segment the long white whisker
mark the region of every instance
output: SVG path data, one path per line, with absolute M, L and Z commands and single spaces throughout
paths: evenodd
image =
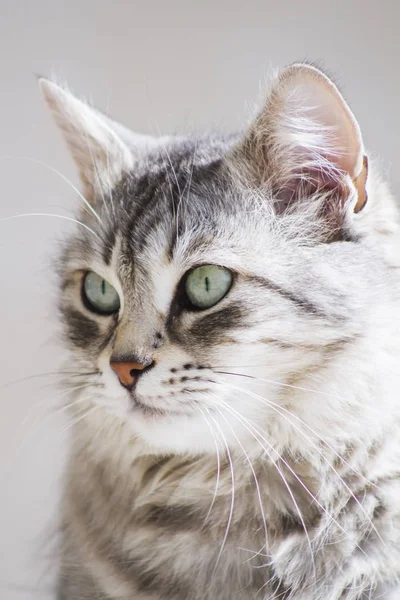
M 170 155 L 168 151 L 166 143 L 164 143 L 162 147 L 171 168 L 178 191 L 180 198 L 181 196 L 181 192 L 179 184 L 177 177 L 176 172 L 173 166 Z M 160 129 L 158 124 L 157 122 L 157 127 L 159 136 L 162 137 Z
M 72 391 L 83 389 L 89 387 L 98 387 L 98 384 L 91 382 L 86 382 L 86 383 L 79 385 L 72 386 L 68 388 L 64 388 L 60 390 L 53 394 L 52 401 L 55 397 L 59 398 L 69 394 Z M 20 424 L 19 429 L 22 428 L 29 419 L 33 412 L 45 404 L 46 400 L 42 400 L 38 403 L 36 403 L 34 409 L 32 409 Z
M 107 424 L 111 430 L 111 425 L 114 424 L 116 417 L 110 413 L 109 412 L 108 416 L 113 416 L 114 420 L 111 424 L 110 421 L 106 419 L 104 420 L 102 425 L 99 428 L 95 435 L 92 439 L 89 447 L 89 451 L 92 449 L 96 440 L 101 434 L 104 430 Z
M 23 214 L 13 215 L 8 217 L 4 217 L 0 218 L 0 222 L 5 221 L 17 219 L 23 217 L 30 217 L 34 216 L 43 217 L 53 217 L 62 219 L 73 222 L 81 226 L 87 230 L 94 235 L 97 239 L 101 239 L 99 235 L 93 230 L 85 224 L 78 220 L 71 217 L 67 217 L 67 216 L 49 213 L 21 213 Z
M 169 177 L 168 176 L 168 180 L 170 191 L 171 199 L 171 203 L 173 215 L 173 218 L 176 222 L 176 216 L 177 218 L 175 204 L 173 200 L 173 195 L 172 188 L 171 186 Z M 164 200 L 167 204 L 167 198 L 164 192 L 162 192 Z
M 98 405 L 91 408 L 91 409 L 87 411 L 69 424 L 66 428 L 63 429 L 63 433 L 80 422 L 86 418 L 91 414 L 102 408 L 102 406 Z
M 176 212 L 176 235 L 178 239 L 179 227 L 179 212 L 180 206 L 182 199 L 182 194 L 176 172 L 173 165 L 166 143 L 162 147 L 163 151 L 166 156 L 173 175 L 174 180 L 178 190 L 179 200 Z M 169 186 L 170 188 L 171 198 L 174 207 L 173 197 L 173 193 L 171 183 L 168 175 Z M 157 122 L 157 127 L 159 136 L 161 137 L 161 131 Z
M 314 445 L 311 439 L 292 423 L 292 426 L 296 428 L 311 445 L 316 449 L 323 459 L 338 477 L 340 481 L 360 508 L 371 527 L 382 543 L 386 546 L 384 541 L 374 525 L 362 504 L 358 499 L 344 480 L 318 447 Z M 240 387 L 227 384 L 229 387 L 245 393 L 264 403 L 281 416 L 285 418 L 283 414 L 278 411 L 277 408 L 270 404 L 268 400 Z M 326 512 L 323 506 L 315 499 L 319 506 Z M 335 520 L 335 524 L 340 527 L 340 526 Z M 333 517 L 327 513 L 330 518 Z M 293 474 L 297 477 L 294 471 Z M 291 470 L 290 466 L 287 467 Z
M 340 524 L 328 511 L 321 503 L 312 493 L 297 474 L 294 470 L 289 464 L 277 451 L 263 435 L 263 431 L 257 424 L 241 415 L 236 411 L 235 411 L 249 426 L 252 430 L 256 432 L 261 438 L 271 449 L 277 456 L 291 473 L 299 483 L 306 492 L 320 509 L 324 512 L 331 522 L 335 524 L 348 538 L 349 536 L 346 531 Z M 231 406 L 230 409 L 234 410 Z
M 67 411 L 70 406 L 83 402 L 87 398 L 81 398 L 74 402 L 65 404 L 64 404 L 56 410 L 50 412 L 42 419 L 38 428 L 33 431 L 27 440 L 21 445 L 19 452 L 13 459 L 18 459 L 19 456 L 30 442 L 42 429 L 48 422 L 52 418 L 57 415 Z M 34 407 L 27 414 L 19 425 L 15 433 L 15 435 L 21 436 L 24 432 L 24 430 L 33 413 L 34 413 L 45 404 L 45 401 L 41 400 L 35 403 Z M 96 386 L 98 385 L 89 382 L 82 385 L 72 387 L 62 390 L 56 394 L 57 398 L 63 397 L 73 391 Z M 32 425 L 32 426 L 36 426 L 37 418 Z M 54 396 L 52 398 L 53 401 Z
M 76 371 L 55 371 L 51 372 L 35 374 L 31 375 L 7 382 L 0 386 L 0 390 L 5 389 L 14 385 L 25 382 L 29 380 L 45 377 L 56 376 L 69 375 L 73 377 L 78 377 L 89 376 L 94 375 L 99 373 L 96 371 L 88 372 L 84 372 L 80 373 Z
M 216 561 L 212 574 L 212 578 L 215 573 L 224 549 L 229 532 L 230 526 L 232 521 L 234 505 L 235 497 L 235 480 L 234 475 L 233 464 L 231 455 L 228 444 L 217 421 L 214 418 L 210 412 L 206 409 L 210 417 L 214 422 L 220 434 L 226 449 L 227 454 L 230 468 L 232 486 L 231 487 L 231 501 L 227 524 L 223 540 Z
M 246 419 L 226 403 L 220 399 L 219 400 L 220 405 L 224 408 L 245 427 L 261 447 L 270 459 L 281 478 L 288 492 L 298 514 L 301 523 L 305 533 L 310 552 L 310 557 L 312 562 L 314 574 L 314 579 L 316 579 L 316 573 L 313 548 L 305 522 L 299 506 L 293 492 L 282 471 L 278 465 L 273 459 L 269 450 L 265 447 L 251 430 L 255 431 L 258 436 L 263 440 L 276 455 L 295 476 L 310 495 L 314 498 L 312 494 L 298 476 L 293 472 L 291 468 L 270 443 L 266 438 L 259 434 L 254 426 Z
M 202 415 L 208 427 L 213 438 L 214 443 L 216 448 L 217 466 L 216 484 L 214 490 L 213 497 L 204 522 L 207 523 L 209 518 L 217 496 L 219 486 L 220 478 L 220 472 L 221 468 L 220 459 L 219 448 L 217 438 L 215 433 L 211 425 L 200 406 L 196 405 L 193 405 Z
M 226 375 L 239 376 L 255 380 L 264 382 L 281 387 L 293 389 L 301 391 L 313 393 L 327 397 L 336 399 L 343 400 L 343 398 L 337 395 L 310 388 L 306 388 L 301 386 L 296 386 L 268 379 L 258 377 L 246 374 L 233 373 L 231 372 L 214 370 L 215 373 Z
M 92 206 L 79 190 L 68 178 L 55 168 L 48 164 L 40 160 L 29 157 L 22 156 L 22 157 L 15 156 L 9 155 L 1 156 L 0 158 L 4 159 L 8 159 L 25 160 L 42 166 L 48 169 L 59 176 L 62 180 L 66 182 L 80 198 L 83 202 L 89 211 L 97 218 L 101 225 L 103 225 L 101 218 Z
M 256 599 L 258 595 L 269 583 L 271 583 L 275 578 L 275 574 L 273 574 L 257 591 L 255 597 Z M 265 600 L 278 600 L 278 599 L 275 594 L 275 592 L 272 593 L 274 594 L 267 599 Z
M 261 513 L 265 534 L 265 550 L 267 553 L 269 547 L 267 526 L 265 514 L 258 480 L 252 463 L 246 451 L 232 427 L 229 422 L 218 407 L 215 407 L 228 426 L 234 436 L 242 451 L 250 467 L 255 483 Z M 261 548 L 256 555 L 256 556 L 262 553 L 263 548 Z
M 371 481 L 358 471 L 349 463 L 325 440 L 312 428 L 302 419 L 284 407 L 270 400 L 264 399 L 260 396 L 256 394 L 259 399 L 267 402 L 270 407 L 274 406 L 280 411 L 282 411 L 303 425 L 307 429 L 318 439 L 331 450 L 334 455 L 338 458 L 358 476 L 364 480 L 369 485 L 379 490 L 379 486 Z M 284 417 L 286 421 L 290 423 L 300 434 L 312 444 L 311 438 L 307 436 L 286 417 Z M 314 446 L 317 451 L 318 451 L 325 461 L 327 461 L 326 457 L 323 454 L 318 447 Z M 254 378 L 261 381 L 268 381 L 261 378 Z M 327 463 L 333 468 L 334 468 L 329 462 Z M 247 374 L 242 376 L 247 377 Z M 245 389 L 239 388 L 243 391 Z
M 60 414 L 67 411 L 73 405 L 90 400 L 86 397 L 78 399 L 74 402 L 66 404 L 54 411 L 50 412 L 44 416 L 39 425 L 19 447 L 17 450 L 6 464 L 2 465 L 2 470 L 1 474 L 2 478 L 7 477 L 15 461 L 22 455 L 26 448 L 32 441 L 43 429 L 51 419 Z M 27 419 L 25 417 L 23 424 L 19 425 L 18 431 L 20 431 L 22 426 L 25 424 Z M 78 386 L 81 387 L 90 387 L 93 385 L 89 383 L 84 386 Z M 68 392 L 71 390 L 63 390 L 63 392 Z M 43 401 L 39 403 L 43 405 Z M 70 389 L 76 389 L 75 387 Z

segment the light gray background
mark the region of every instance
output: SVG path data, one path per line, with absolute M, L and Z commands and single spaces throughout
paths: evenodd
M 167 133 L 217 127 L 225 129 L 239 127 L 248 116 L 271 69 L 305 58 L 321 62 L 336 78 L 361 123 L 367 147 L 380 157 L 395 190 L 400 188 L 399 34 L 400 4 L 397 0 L 372 1 L 254 0 L 149 1 L 61 0 L 0 1 L 0 79 L 1 83 L 0 140 L 0 218 L 23 213 L 44 212 L 70 216 L 77 200 L 67 183 L 46 168 L 23 157 L 46 162 L 77 184 L 76 172 L 61 139 L 41 101 L 33 73 L 63 76 L 77 93 L 92 99 L 99 107 L 140 132 Z M 0 384 L 21 380 L 0 390 L 0 598 L 6 600 L 47 599 L 46 589 L 51 585 L 51 542 L 55 529 L 59 482 L 65 453 L 66 421 L 53 410 L 62 400 L 54 388 L 55 376 L 20 379 L 56 370 L 61 356 L 54 338 L 55 329 L 51 261 L 55 253 L 55 240 L 69 231 L 69 222 L 50 217 L 24 217 L 0 222 L 0 307 L 1 323 Z

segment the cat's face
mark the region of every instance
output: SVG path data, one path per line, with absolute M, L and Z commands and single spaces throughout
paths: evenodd
M 68 242 L 61 263 L 60 306 L 70 353 L 69 370 L 83 375 L 77 388 L 76 404 L 105 411 L 122 421 L 154 451 L 191 452 L 215 451 L 215 446 L 238 445 L 269 451 L 264 431 L 273 429 L 284 445 L 286 410 L 296 411 L 290 392 L 305 374 L 317 376 L 359 332 L 355 294 L 349 289 L 353 272 L 341 264 L 357 264 L 348 216 L 363 194 L 352 182 L 362 171 L 362 147 L 354 121 L 342 123 L 340 111 L 348 110 L 340 96 L 323 76 L 307 67 L 297 67 L 298 71 L 285 76 L 297 90 L 300 74 L 303 81 L 298 110 L 315 119 L 314 130 L 302 124 L 292 135 L 314 136 L 313 157 L 304 155 L 308 149 L 289 140 L 286 157 L 283 153 L 285 141 L 276 142 L 274 128 L 281 127 L 272 101 L 245 138 L 221 138 L 144 140 L 137 138 L 47 81 L 44 90 L 79 164 L 90 208 L 80 213 L 81 226 L 76 236 Z M 331 121 L 335 115 L 341 137 L 349 136 L 342 163 L 328 146 L 335 141 Z M 304 94 L 324 95 L 321 114 L 304 107 Z M 259 131 L 269 117 L 269 129 L 261 142 Z M 281 90 L 283 94 L 293 100 L 293 90 Z M 317 142 L 326 145 L 316 158 Z M 326 104 L 332 104 L 328 119 Z

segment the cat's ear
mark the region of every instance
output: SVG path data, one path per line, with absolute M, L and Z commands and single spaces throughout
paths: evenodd
M 109 194 L 124 172 L 129 172 L 133 167 L 133 153 L 123 139 L 121 132 L 125 131 L 122 126 L 114 122 L 86 103 L 78 99 L 66 89 L 44 78 L 39 78 L 39 85 L 43 94 L 77 164 L 87 200 L 92 203 L 98 195 Z
M 285 69 L 276 80 L 263 108 L 254 121 L 239 148 L 241 163 L 246 165 L 249 174 L 258 184 L 268 186 L 271 190 L 278 211 L 283 212 L 299 201 L 304 201 L 317 193 L 325 193 L 329 199 L 328 208 L 338 211 L 352 198 L 355 213 L 362 209 L 366 201 L 365 187 L 367 175 L 367 163 L 360 128 L 354 116 L 337 88 L 329 78 L 316 68 L 305 64 L 297 64 Z

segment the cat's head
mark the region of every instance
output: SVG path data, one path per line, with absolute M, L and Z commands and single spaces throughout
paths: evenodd
M 363 289 L 366 269 L 363 241 L 373 234 L 376 199 L 369 188 L 367 163 L 359 126 L 334 84 L 322 73 L 309 65 L 295 65 L 283 71 L 273 84 L 262 110 L 244 133 L 233 136 L 177 137 L 154 138 L 136 135 L 51 82 L 41 79 L 42 90 L 78 165 L 83 184 L 76 234 L 69 240 L 61 261 L 60 305 L 70 356 L 71 386 L 76 386 L 75 405 L 82 408 L 82 418 L 110 414 L 124 423 L 154 451 L 191 452 L 215 451 L 215 444 L 258 448 L 267 430 L 282 446 L 287 442 L 289 410 L 314 427 L 340 409 L 340 394 L 325 391 L 296 397 L 296 391 L 319 388 L 321 381 L 329 381 L 331 365 L 340 360 L 365 328 Z

